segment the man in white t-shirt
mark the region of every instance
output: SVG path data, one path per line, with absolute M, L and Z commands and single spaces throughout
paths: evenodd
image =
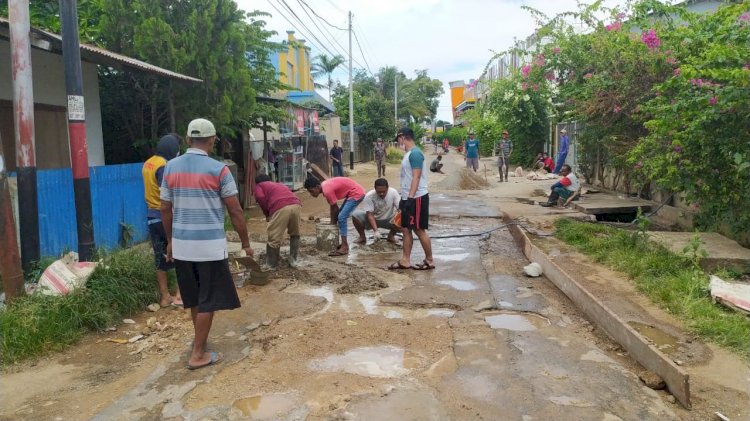
M 570 165 L 565 164 L 560 168 L 560 173 L 563 177 L 556 183 L 551 186 L 551 192 L 547 202 L 539 204 L 544 207 L 551 207 L 557 204 L 558 199 L 561 198 L 566 201 L 578 191 L 581 187 L 580 182 L 577 177 L 573 174 Z
M 399 209 L 400 195 L 396 189 L 390 188 L 385 178 L 378 178 L 374 184 L 374 190 L 367 192 L 359 209 L 354 211 L 352 215 L 352 220 L 355 228 L 360 236 L 356 243 L 365 245 L 366 241 L 365 227 L 369 225 L 375 234 L 374 237 L 376 241 L 381 238 L 377 228 L 386 228 L 390 230 L 387 239 L 389 242 L 396 243 L 395 235 L 397 231 L 391 222 Z

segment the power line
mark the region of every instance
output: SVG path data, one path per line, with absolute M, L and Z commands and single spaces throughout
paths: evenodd
M 354 36 L 357 43 L 357 45 L 362 56 L 364 60 L 368 70 L 373 77 L 374 77 L 374 75 L 370 68 L 366 58 L 362 50 L 356 31 L 352 30 L 352 32 Z
M 375 52 L 374 49 L 369 41 L 365 31 L 361 25 L 359 25 L 358 21 L 355 21 L 354 24 L 359 30 L 362 34 L 364 46 L 365 46 L 365 50 L 369 50 L 369 54 L 374 58 L 377 64 L 382 62 L 378 56 Z
M 343 46 L 342 45 L 332 33 L 324 26 L 323 28 L 328 35 L 330 36 L 333 41 L 333 43 L 339 46 L 342 51 L 344 51 L 344 56 L 348 55 L 348 53 L 346 53 L 347 49 Z M 308 4 L 303 1 L 302 1 L 308 8 L 310 7 Z M 357 62 L 358 66 L 363 67 L 359 62 L 358 64 Z M 316 17 L 317 16 L 318 16 L 312 9 L 309 9 L 314 12 Z M 303 11 L 304 9 L 307 14 L 307 11 L 306 11 L 303 6 Z M 320 27 L 316 26 L 320 31 Z M 344 31 L 348 31 L 349 30 L 343 29 Z M 314 20 L 313 23 L 315 23 Z M 323 31 L 320 32 L 323 33 Z M 336 28 L 339 29 L 341 28 Z
M 348 29 L 338 27 L 330 23 L 324 18 L 321 16 L 313 9 L 303 0 L 298 0 L 298 1 L 309 9 L 312 13 L 329 26 L 335 29 L 342 31 L 346 31 Z
M 285 0 L 279 0 L 281 6 L 286 8 L 294 17 L 310 36 L 330 54 L 334 56 L 338 54 L 333 53 L 329 50 L 327 45 L 318 39 L 315 35 L 312 30 L 309 29 L 296 13 L 287 3 Z
M 297 27 L 294 22 L 283 13 L 273 3 L 272 0 L 267 0 L 270 5 L 296 30 L 302 34 L 303 36 L 307 36 Z M 327 46 L 321 44 L 322 49 L 316 46 L 318 45 L 316 45 L 311 42 L 312 45 L 321 50 L 325 50 L 326 51 L 333 56 L 337 55 L 332 53 L 325 47 Z
M 346 15 L 346 12 L 339 7 L 331 0 L 327 0 L 328 3 L 337 10 L 341 13 L 345 15 Z
M 313 24 L 323 36 L 326 40 L 332 44 L 334 44 L 326 35 L 320 28 L 304 6 L 303 3 L 305 2 L 302 0 L 297 0 L 300 5 L 301 5 L 303 10 Z M 344 55 L 346 55 L 346 50 L 342 47 L 339 45 L 343 50 L 344 51 Z M 335 50 L 335 45 L 334 48 Z

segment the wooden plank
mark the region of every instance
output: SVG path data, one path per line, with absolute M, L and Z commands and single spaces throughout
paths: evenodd
M 636 361 L 649 370 L 659 375 L 665 382 L 669 390 L 682 405 L 687 408 L 691 408 L 689 384 L 689 376 L 683 369 L 679 367 L 667 356 L 651 344 L 635 330 L 557 265 L 542 251 L 532 243 L 520 227 L 516 225 L 510 225 L 509 229 L 512 235 L 522 248 L 528 259 L 541 265 L 545 276 L 559 289 L 581 310 L 613 339 L 623 347 Z M 506 214 L 504 222 L 509 223 L 513 220 Z

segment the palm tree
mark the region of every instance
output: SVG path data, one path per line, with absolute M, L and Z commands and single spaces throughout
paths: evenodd
M 315 82 L 315 88 L 327 88 L 329 92 L 329 101 L 331 101 L 331 90 L 333 85 L 332 74 L 335 70 L 345 62 L 344 56 L 338 55 L 330 57 L 324 54 L 316 56 L 312 68 L 312 75 L 314 79 L 318 80 L 322 78 L 327 78 L 327 85 Z

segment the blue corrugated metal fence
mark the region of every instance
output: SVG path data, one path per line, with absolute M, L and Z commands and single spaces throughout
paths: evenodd
M 141 173 L 142 163 L 132 164 L 90 167 L 90 178 L 95 239 L 96 247 L 114 248 L 120 245 L 124 226 L 132 227 L 132 240 L 136 242 L 145 240 L 148 235 L 146 221 L 146 207 L 143 196 L 143 183 Z M 41 252 L 42 256 L 57 256 L 66 251 L 77 251 L 77 237 L 72 174 L 70 167 L 64 169 L 42 170 L 38 171 L 37 178 L 39 209 L 39 221 Z

